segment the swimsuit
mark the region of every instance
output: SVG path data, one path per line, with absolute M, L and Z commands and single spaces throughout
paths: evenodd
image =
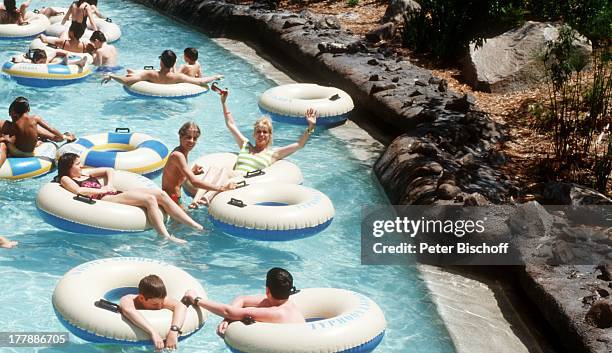
M 243 143 L 243 146 L 238 155 L 234 169 L 245 173 L 266 168 L 272 164 L 272 159 L 273 151 L 266 150 L 257 154 L 253 154 L 249 153 L 249 147 L 250 143 Z
M 71 179 L 76 182 L 79 187 L 83 187 L 97 189 L 101 189 L 102 187 L 102 183 L 101 185 L 97 178 L 91 176 L 86 179 L 81 181 L 75 179 Z M 119 191 L 109 191 L 104 193 L 100 194 L 91 195 L 90 198 L 96 200 L 101 200 L 103 197 L 111 195 L 116 195 L 122 193 Z
M 174 201 L 177 205 L 181 206 L 181 195 L 173 194 L 171 194 L 169 195 L 173 202 Z
M 62 45 L 61 49 L 66 50 L 65 47 L 67 42 L 69 42 L 69 40 L 65 40 Z M 84 45 L 83 49 L 83 53 L 87 52 L 86 51 L 86 47 Z

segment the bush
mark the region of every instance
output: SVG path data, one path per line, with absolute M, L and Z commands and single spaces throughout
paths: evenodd
M 612 2 L 608 0 L 468 0 L 461 1 L 452 0 L 420 0 L 421 12 L 406 19 L 403 34 L 404 45 L 420 52 L 429 52 L 439 59 L 446 61 L 452 61 L 464 55 L 471 43 L 482 44 L 484 39 L 498 34 L 520 24 L 525 20 L 546 21 L 556 21 L 563 20 L 591 40 L 596 47 L 605 45 L 612 36 Z
M 354 7 L 358 5 L 359 1 L 360 0 L 348 0 L 348 6 L 350 7 Z

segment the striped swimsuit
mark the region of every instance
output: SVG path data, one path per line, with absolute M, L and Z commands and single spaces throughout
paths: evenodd
M 253 154 L 249 153 L 249 147 L 250 143 L 243 143 L 243 146 L 238 155 L 234 170 L 239 171 L 245 173 L 260 169 L 264 169 L 272 164 L 272 159 L 273 151 L 267 150 L 257 154 Z

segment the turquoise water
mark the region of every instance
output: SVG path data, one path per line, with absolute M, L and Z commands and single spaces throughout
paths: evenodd
M 0 232 L 20 242 L 18 247 L 9 251 L 0 250 L 0 277 L 2 281 L 0 331 L 65 331 L 53 313 L 51 295 L 58 280 L 66 271 L 84 262 L 106 257 L 133 256 L 154 258 L 172 263 L 184 269 L 201 281 L 212 299 L 228 302 L 237 294 L 263 292 L 266 269 L 276 266 L 285 267 L 293 273 L 297 287 L 337 287 L 355 290 L 369 296 L 381 306 L 388 322 L 387 334 L 376 352 L 454 352 L 452 342 L 428 295 L 424 284 L 414 268 L 386 266 L 360 266 L 360 207 L 370 204 L 382 204 L 387 202 L 371 175 L 370 166 L 351 156 L 350 146 L 321 129 L 314 134 L 306 148 L 289 158 L 301 167 L 306 185 L 325 192 L 335 204 L 337 214 L 330 227 L 315 237 L 284 243 L 271 243 L 248 241 L 214 231 L 205 210 L 193 212 L 192 216 L 207 227 L 206 231 L 199 233 L 183 227 L 172 228 L 173 232 L 189 241 L 188 245 L 180 246 L 160 240 L 153 231 L 124 236 L 94 237 L 60 231 L 42 222 L 37 213 L 34 200 L 41 183 L 49 181 L 51 176 L 19 182 L 0 181 Z M 217 94 L 207 94 L 187 101 L 143 100 L 128 96 L 117 82 L 101 86 L 98 77 L 91 77 L 81 84 L 53 89 L 36 89 L 20 86 L 5 78 L 0 79 L 0 110 L 6 113 L 11 101 L 20 94 L 30 99 L 33 113 L 41 115 L 58 129 L 84 135 L 102 132 L 118 127 L 127 127 L 159 138 L 172 148 L 178 143 L 177 130 L 184 121 L 194 120 L 202 127 L 203 134 L 191 156 L 192 160 L 204 153 L 236 150 L 235 142 L 225 128 Z M 229 104 L 242 131 L 249 134 L 258 115 L 257 99 L 260 94 L 274 85 L 251 66 L 193 29 L 170 20 L 149 9 L 128 1 L 108 0 L 101 3 L 100 10 L 122 26 L 123 37 L 116 45 L 120 52 L 120 65 L 138 69 L 145 65 L 157 65 L 159 53 L 167 47 L 180 54 L 186 46 L 198 47 L 205 74 L 223 73 L 227 76 L 222 85 L 231 88 Z M 0 352 L 125 352 L 150 351 L 151 347 L 127 347 L 89 344 L 72 336 L 70 345 L 62 348 L 0 348 Z M 227 352 L 224 343 L 214 334 L 219 318 L 213 316 L 202 331 L 180 345 L 180 352 Z M 279 146 L 293 142 L 304 128 L 275 123 L 275 144 Z M 4 61 L 27 46 L 24 41 L 1 41 L 0 60 Z M 42 2 L 33 1 L 32 7 L 41 6 Z

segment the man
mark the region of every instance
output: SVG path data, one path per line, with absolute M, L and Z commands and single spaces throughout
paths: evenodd
M 138 291 L 138 295 L 130 294 L 121 297 L 119 305 L 121 314 L 131 322 L 142 329 L 149 334 L 156 350 L 162 350 L 163 348 L 176 349 L 178 342 L 178 336 L 185 319 L 186 306 L 178 300 L 173 298 L 168 298 L 166 288 L 161 278 L 156 275 L 148 275 L 139 281 Z M 137 310 L 160 310 L 167 309 L 173 312 L 170 329 L 167 334 L 165 345 L 163 339 L 142 314 Z
M 256 321 L 272 323 L 304 323 L 305 320 L 302 314 L 294 304 L 289 300 L 289 296 L 294 293 L 293 280 L 291 275 L 287 270 L 280 268 L 273 268 L 267 272 L 266 285 L 266 295 L 244 296 L 239 296 L 229 305 L 197 297 L 195 291 L 189 289 L 185 294 L 185 300 L 203 308 L 217 315 L 224 317 L 224 320 L 218 326 L 217 333 L 223 338 L 228 325 L 232 321 L 242 320 L 249 317 Z
M 39 140 L 51 140 L 56 142 L 60 142 L 66 140 L 71 142 L 76 139 L 74 135 L 69 133 L 63 134 L 51 126 L 40 117 L 36 115 L 32 116 L 29 115 L 30 109 L 29 103 L 27 99 L 23 97 L 17 97 L 11 104 L 9 108 L 9 114 L 12 120 L 11 122 L 5 121 L 0 125 L 0 129 L 4 134 L 13 136 L 14 140 L 7 143 L 8 155 L 15 157 L 25 157 L 32 156 L 35 149 L 39 143 Z
M 223 75 L 217 75 L 206 77 L 197 78 L 184 75 L 186 74 L 171 72 L 176 62 L 176 54 L 170 50 L 165 50 L 160 57 L 160 70 L 144 70 L 136 73 L 132 70 L 128 70 L 128 75 L 124 76 L 120 76 L 112 74 L 106 74 L 101 83 L 106 83 L 112 79 L 124 85 L 131 85 L 140 81 L 146 81 L 159 84 L 165 84 L 188 83 L 202 86 L 208 83 L 223 77 Z
M 94 31 L 90 37 L 91 47 L 88 47 L 88 51 L 91 52 L 94 59 L 93 62 L 94 65 L 100 67 L 107 67 L 111 68 L 117 66 L 117 50 L 113 45 L 107 44 L 107 40 L 104 34 L 100 31 Z
M 184 124 L 179 130 L 179 134 L 180 144 L 173 151 L 170 155 L 163 171 L 162 180 L 162 188 L 177 204 L 181 205 L 180 199 L 181 197 L 181 186 L 188 179 L 195 187 L 208 190 L 223 191 L 235 189 L 236 183 L 231 183 L 226 180 L 215 180 L 201 179 L 195 176 L 203 173 L 202 167 L 196 165 L 193 169 L 189 168 L 188 163 L 188 154 L 194 148 L 201 133 L 199 127 L 193 122 L 189 122 Z

